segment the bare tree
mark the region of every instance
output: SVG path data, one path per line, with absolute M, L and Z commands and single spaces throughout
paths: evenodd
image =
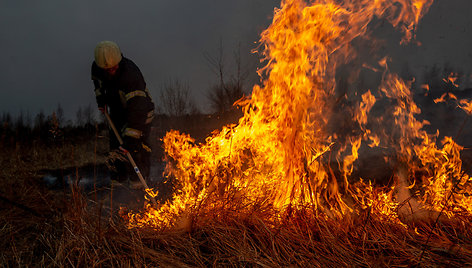
M 207 97 L 210 103 L 211 108 L 214 112 L 223 113 L 232 109 L 235 102 L 240 99 L 244 96 L 244 92 L 242 88 L 235 82 L 227 82 L 224 86 L 220 85 L 213 85 L 207 93 Z
M 198 113 L 197 107 L 191 96 L 188 83 L 183 83 L 177 79 L 170 79 L 166 82 L 165 82 L 161 88 L 160 95 L 160 105 L 162 112 L 171 116 L 181 116 L 189 114 L 193 114 Z
M 39 113 L 36 115 L 35 119 L 34 128 L 40 130 L 45 127 L 46 121 L 46 117 L 43 110 L 41 109 Z
M 225 80 L 224 77 L 225 70 L 224 69 L 224 61 L 223 44 L 221 38 L 218 50 L 216 56 L 213 56 L 207 53 L 204 53 L 204 56 L 207 61 L 212 72 L 218 77 L 220 86 L 224 87 Z
M 80 127 L 84 125 L 85 124 L 84 121 L 84 117 L 82 107 L 79 107 L 77 111 L 76 112 L 76 126 Z
M 17 132 L 18 133 L 22 131 L 25 127 L 25 118 L 24 113 L 21 109 L 20 113 L 17 118 L 15 122 L 15 128 Z
M 204 56 L 213 72 L 218 76 L 218 83 L 210 88 L 207 93 L 207 97 L 210 103 L 211 109 L 215 112 L 223 113 L 232 109 L 234 102 L 243 97 L 245 93 L 244 88 L 244 84 L 248 74 L 247 68 L 243 69 L 239 44 L 237 49 L 233 54 L 235 65 L 235 70 L 234 74 L 226 78 L 226 72 L 222 40 L 220 40 L 220 45 L 216 56 L 212 56 L 207 53 Z
M 62 127 L 64 124 L 64 112 L 62 107 L 60 103 L 58 103 L 55 113 L 56 117 L 59 127 Z
M 95 125 L 96 120 L 95 119 L 95 109 L 93 109 L 91 104 L 89 103 L 83 110 L 83 115 L 85 120 L 85 124 L 87 127 L 91 127 L 91 126 Z
M 6 112 L 3 112 L 2 117 L 2 121 L 1 119 L 2 125 L 10 126 L 12 121 L 12 117 L 11 117 L 10 113 Z

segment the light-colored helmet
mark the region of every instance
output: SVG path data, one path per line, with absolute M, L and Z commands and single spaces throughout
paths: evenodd
M 111 41 L 102 41 L 97 44 L 94 53 L 95 58 L 95 62 L 99 68 L 108 69 L 118 65 L 122 58 L 122 57 L 120 49 L 117 44 Z

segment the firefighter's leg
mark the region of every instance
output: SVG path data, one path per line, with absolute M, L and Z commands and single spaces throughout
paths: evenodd
M 145 180 L 149 182 L 150 169 L 150 165 L 151 149 L 147 142 L 149 138 L 150 134 L 150 124 L 146 124 L 143 130 L 143 134 L 137 143 L 134 150 L 131 154 L 136 163 L 136 164 L 139 169 Z M 141 188 L 142 186 L 138 176 L 134 173 L 130 178 L 132 178 L 131 184 L 137 186 Z
M 141 145 L 143 148 L 141 152 L 141 157 L 140 161 L 141 163 L 143 176 L 148 180 L 150 175 L 151 157 L 151 147 L 143 142 Z
M 150 172 L 150 149 L 147 145 L 143 144 L 140 144 L 137 150 L 132 153 L 131 154 L 136 163 L 136 164 L 144 178 L 148 179 Z M 136 180 L 135 181 L 139 180 L 138 176 L 134 173 L 132 177 L 131 175 L 132 180 Z
M 140 144 L 139 148 L 140 149 L 135 151 L 132 155 L 136 163 L 136 164 L 145 180 L 149 183 L 150 167 L 150 148 L 143 144 Z M 130 187 L 134 189 L 143 188 L 144 186 L 139 179 L 139 178 L 135 172 L 134 174 L 130 175 Z
M 107 161 L 107 165 L 109 169 L 110 175 L 110 179 L 113 181 L 123 182 L 128 180 L 128 164 L 126 159 L 119 150 L 119 142 L 114 134 L 110 128 L 109 138 L 109 142 L 110 150 Z

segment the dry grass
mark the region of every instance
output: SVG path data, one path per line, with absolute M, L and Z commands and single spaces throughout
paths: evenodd
M 77 186 L 65 191 L 50 191 L 38 179 L 39 170 L 46 168 L 63 168 L 104 160 L 99 157 L 95 160 L 94 146 L 76 144 L 47 149 L 43 147 L 15 150 L 2 155 L 1 185 L 2 189 L 1 195 L 13 203 L 0 199 L 0 240 L 1 246 L 0 267 L 64 267 L 205 267 L 209 266 L 312 267 L 404 267 L 408 266 L 431 267 L 445 266 L 460 267 L 472 265 L 472 218 L 459 218 L 445 225 L 423 225 L 409 228 L 375 219 L 368 211 L 338 219 L 316 217 L 308 210 L 289 215 L 277 222 L 268 222 L 264 215 L 253 214 L 242 217 L 230 212 L 215 218 L 198 219 L 190 232 L 157 231 L 150 229 L 127 229 L 125 223 L 117 213 L 107 215 L 105 205 L 99 200 L 92 202 Z

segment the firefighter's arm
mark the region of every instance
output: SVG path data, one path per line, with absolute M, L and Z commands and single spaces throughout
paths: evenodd
M 122 132 L 123 139 L 124 143 L 122 147 L 129 151 L 133 151 L 137 149 L 141 142 L 141 138 L 144 134 L 143 131 L 146 125 L 150 123 L 149 118 L 149 114 L 154 111 L 149 112 L 149 99 L 146 98 L 146 92 L 143 90 L 133 90 L 129 91 L 125 94 L 126 104 L 126 124 Z

